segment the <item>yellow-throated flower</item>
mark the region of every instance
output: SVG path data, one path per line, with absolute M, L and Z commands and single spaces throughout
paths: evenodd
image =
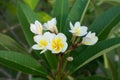
M 46 30 L 48 30 L 54 33 L 58 33 L 58 31 L 56 25 L 57 23 L 56 18 L 51 19 L 53 20 L 48 21 L 48 22 L 43 24 L 43 28 Z
M 94 45 L 98 40 L 98 38 L 95 33 L 93 33 L 89 32 L 84 38 L 83 36 L 82 44 L 87 45 Z
M 52 38 L 49 38 L 53 35 L 51 33 L 47 32 L 46 32 L 42 35 L 38 35 L 34 37 L 34 41 L 38 44 L 33 45 L 32 48 L 36 50 L 42 50 L 41 53 L 44 53 L 47 49 L 48 44 L 49 46 L 50 40 Z
M 34 24 L 30 24 L 30 30 L 35 34 L 43 35 L 42 34 L 42 24 L 38 21 L 36 20 Z
M 58 33 L 56 36 L 55 33 L 51 39 L 51 42 L 49 46 L 48 47 L 50 51 L 51 49 L 52 53 L 58 54 L 56 53 L 65 52 L 68 46 L 67 42 L 65 41 L 67 40 L 66 36 L 62 33 Z
M 75 36 L 85 36 L 83 35 L 87 34 L 87 29 L 89 29 L 85 26 L 81 26 L 80 23 L 81 22 L 76 22 L 74 26 L 73 25 L 70 21 L 70 26 L 71 30 L 68 31 L 70 32 Z

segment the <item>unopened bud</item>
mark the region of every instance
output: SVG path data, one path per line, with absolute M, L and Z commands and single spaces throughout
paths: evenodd
M 68 62 L 69 61 L 73 61 L 73 57 L 67 57 Z
M 117 63 L 119 60 L 119 55 L 115 54 L 114 58 Z

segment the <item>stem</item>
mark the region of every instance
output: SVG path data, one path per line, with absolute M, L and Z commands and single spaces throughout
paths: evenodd
M 63 57 L 63 53 L 61 54 L 60 55 L 60 60 L 58 65 L 58 69 L 56 77 L 56 80 L 61 80 L 62 68 Z

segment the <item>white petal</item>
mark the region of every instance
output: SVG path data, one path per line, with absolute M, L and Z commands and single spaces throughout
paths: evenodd
M 32 33 L 37 34 L 36 26 L 34 24 L 30 24 L 30 28 L 31 32 L 34 32 Z
M 89 34 L 86 35 L 86 37 L 90 37 L 91 35 L 91 31 L 87 33 Z
M 56 38 L 58 38 L 58 37 L 62 38 L 63 41 L 66 41 L 67 40 L 66 36 L 62 33 L 58 33 L 60 34 L 57 34 Z
M 98 41 L 98 37 L 94 36 L 95 37 L 83 37 L 82 43 L 86 45 L 93 45 Z
M 42 50 L 41 49 L 38 44 L 36 44 L 32 46 L 32 49 L 38 50 Z
M 87 37 L 83 37 L 82 44 L 86 45 L 90 45 L 93 44 L 91 39 Z
M 72 22 L 70 22 L 70 27 L 72 31 L 74 27 L 73 26 Z
M 56 18 L 53 18 L 51 21 L 52 24 L 56 25 L 57 21 L 56 22 Z
M 70 31 L 68 32 L 75 33 L 75 31 L 73 30 L 68 30 Z
M 40 39 L 42 39 L 42 35 L 36 35 L 38 36 L 34 36 L 34 41 L 37 43 L 39 43 Z
M 61 52 L 65 52 L 68 46 L 68 45 L 65 41 L 64 45 L 65 43 L 65 46 L 62 50 Z
M 80 27 L 81 31 L 81 33 L 77 36 L 85 36 L 83 35 L 87 34 L 87 29 L 89 28 L 85 27 Z
M 60 51 L 52 50 L 53 55 L 54 54 L 56 54 L 60 53 Z
M 48 24 L 46 23 L 43 24 L 43 29 L 46 30 L 48 30 Z
M 80 27 L 80 22 L 77 21 L 74 26 L 76 27 Z
M 56 35 L 52 33 L 48 32 L 45 32 L 44 34 L 44 38 L 48 39 L 50 41 L 54 38 L 55 38 Z
M 44 53 L 44 52 L 48 50 L 46 49 L 45 49 L 41 51 L 40 54 Z
M 37 32 L 37 34 L 42 34 L 42 24 L 38 21 L 36 19 L 35 23 Z

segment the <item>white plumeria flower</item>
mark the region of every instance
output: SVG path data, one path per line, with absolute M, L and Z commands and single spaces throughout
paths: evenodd
M 42 24 L 38 21 L 36 19 L 35 24 L 30 24 L 30 28 L 31 32 L 34 32 L 32 33 L 36 34 L 42 35 Z
M 94 45 L 98 40 L 98 38 L 95 33 L 93 33 L 89 32 L 84 38 L 83 36 L 82 44 L 87 45 Z
M 43 24 L 43 28 L 46 30 L 50 30 L 51 32 L 58 33 L 58 31 L 56 25 L 57 23 L 56 18 L 51 19 L 53 20 L 48 21 L 48 22 Z
M 74 36 L 85 36 L 83 35 L 87 34 L 87 29 L 89 29 L 85 26 L 81 26 L 80 23 L 81 22 L 76 22 L 74 26 L 73 25 L 70 21 L 70 26 L 71 30 L 68 31 L 72 33 L 73 33 Z
M 38 44 L 33 45 L 32 48 L 36 50 L 42 50 L 41 53 L 43 53 L 47 50 L 47 46 L 48 46 L 50 42 L 50 37 L 53 35 L 51 33 L 47 32 L 42 35 L 38 35 L 34 37 L 34 41 Z
M 49 50 L 53 51 L 52 52 L 52 53 L 57 54 L 61 52 L 65 52 L 68 46 L 67 42 L 65 41 L 67 40 L 66 36 L 62 33 L 58 33 L 57 35 L 53 35 L 53 38 L 51 38 L 51 42 L 49 46 L 48 45 Z

